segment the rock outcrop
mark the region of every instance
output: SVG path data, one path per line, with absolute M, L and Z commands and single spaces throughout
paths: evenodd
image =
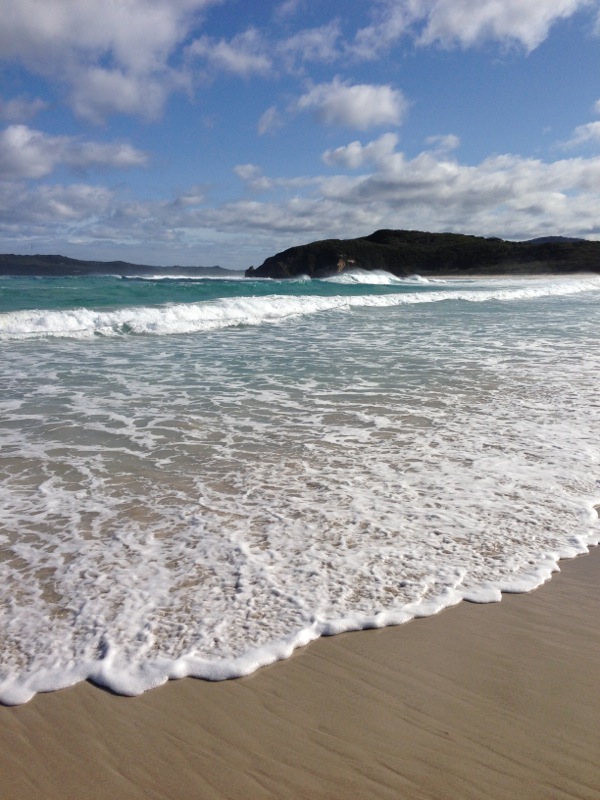
M 367 270 L 384 270 L 402 278 L 417 273 L 423 275 L 538 273 L 600 272 L 600 242 L 556 237 L 520 242 L 451 233 L 434 233 L 400 230 L 380 230 L 368 236 L 345 240 L 333 239 L 318 241 L 291 248 L 266 259 L 260 267 L 247 269 L 245 277 L 290 278 L 305 275 L 312 277 L 325 277 L 355 268 Z

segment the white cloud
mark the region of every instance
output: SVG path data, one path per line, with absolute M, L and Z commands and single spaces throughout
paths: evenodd
M 354 41 L 348 49 L 358 57 L 373 59 L 383 50 L 391 46 L 405 34 L 412 34 L 421 45 L 441 44 L 446 47 L 458 45 L 464 47 L 479 45 L 485 41 L 496 41 L 506 44 L 518 44 L 531 52 L 547 38 L 551 26 L 560 20 L 568 18 L 580 10 L 598 8 L 598 0 L 537 0 L 529 2 L 522 0 L 381 0 L 375 6 L 375 18 L 372 24 L 358 31 Z
M 316 28 L 302 30 L 280 42 L 275 49 L 285 65 L 287 69 L 294 70 L 297 64 L 302 64 L 308 62 L 314 62 L 327 63 L 336 60 L 340 54 L 337 44 L 341 34 L 339 23 L 335 20 L 326 25 Z
M 600 144 L 600 121 L 590 122 L 576 127 L 570 139 L 561 145 L 566 149 L 568 149 L 590 144 Z
M 6 100 L 0 97 L 0 119 L 9 122 L 23 122 L 29 120 L 46 108 L 48 104 L 40 98 L 33 99 L 33 100 L 21 96 Z
M 426 143 L 431 146 L 439 153 L 447 153 L 458 148 L 460 141 L 459 137 L 453 134 L 441 135 L 431 136 L 426 139 Z
M 201 36 L 185 49 L 188 60 L 203 59 L 215 72 L 225 72 L 243 77 L 258 75 L 264 76 L 275 74 L 277 65 L 287 72 L 295 72 L 303 69 L 304 65 L 310 62 L 329 63 L 341 56 L 336 44 L 340 34 L 339 24 L 335 20 L 320 27 L 303 29 L 285 38 L 269 38 L 262 32 L 255 28 L 250 28 L 228 40 L 224 39 L 217 40 L 208 36 Z
M 61 67 L 67 59 L 89 56 L 93 59 L 110 54 L 120 66 L 138 73 L 147 73 L 163 66 L 166 58 L 183 34 L 189 14 L 208 5 L 208 0 L 156 0 L 124 0 L 118 3 L 107 3 L 102 0 L 20 0 L 0 0 L 0 12 L 3 22 L 0 34 L 0 46 L 4 58 L 16 57 L 28 65 L 43 68 L 50 60 Z
M 357 32 L 354 42 L 348 45 L 348 49 L 353 56 L 368 60 L 375 60 L 405 34 L 418 16 L 413 8 L 414 4 L 403 0 L 379 0 L 379 4 L 374 2 L 373 7 L 375 19 L 373 23 Z
M 309 177 L 279 178 L 271 178 L 264 175 L 262 169 L 257 165 L 249 163 L 235 166 L 234 172 L 244 184 L 245 189 L 254 193 L 271 191 L 277 189 L 291 190 L 296 191 L 316 184 L 319 180 Z
M 327 125 L 339 125 L 363 130 L 370 127 L 386 125 L 400 125 L 407 108 L 407 103 L 401 91 L 393 88 L 389 85 L 351 84 L 336 78 L 332 82 L 315 85 L 297 100 L 292 109 L 298 111 L 309 111 L 321 122 Z
M 411 159 L 391 147 L 392 138 L 381 137 L 368 144 L 355 143 L 328 153 L 329 163 L 349 168 L 370 164 L 374 167 L 368 174 L 323 176 L 288 185 L 288 199 L 242 200 L 209 210 L 202 215 L 203 223 L 221 231 L 253 232 L 256 237 L 272 235 L 271 253 L 293 243 L 334 236 L 354 237 L 382 227 L 456 231 L 521 239 L 547 234 L 586 236 L 600 235 L 600 157 L 563 159 L 552 163 L 510 155 L 488 158 L 475 165 L 465 165 L 434 147 Z M 280 193 L 286 182 L 275 179 L 272 186 Z M 263 175 L 254 165 L 251 173 Z
M 53 185 L 37 186 L 33 189 L 26 188 L 20 184 L 0 183 L 0 231 L 3 235 L 12 234 L 31 236 L 50 233 L 54 235 L 62 233 L 62 225 L 85 221 L 109 213 L 116 200 L 114 193 L 103 187 L 97 187 L 84 184 L 73 184 L 69 186 Z
M 296 14 L 299 8 L 302 4 L 304 0 L 285 0 L 275 9 L 275 15 L 280 18 L 290 17 Z
M 186 48 L 186 56 L 191 63 L 195 59 L 203 59 L 215 72 L 224 72 L 244 77 L 256 75 L 265 76 L 276 74 L 277 66 L 290 73 L 301 71 L 308 62 L 329 63 L 341 56 L 336 44 L 340 34 L 339 23 L 335 20 L 321 27 L 302 29 L 290 36 L 282 38 L 269 37 L 256 28 L 252 27 L 228 40 L 224 39 L 217 40 L 208 36 L 201 36 Z
M 257 165 L 251 164 L 244 164 L 234 167 L 234 172 L 242 181 L 247 189 L 252 192 L 262 192 L 271 190 L 274 185 L 274 181 L 264 176 L 261 169 Z
M 157 78 L 152 78 L 143 75 L 127 74 L 121 71 L 92 67 L 82 72 L 73 86 L 72 103 L 74 111 L 79 115 L 94 122 L 101 122 L 108 114 L 117 113 L 138 114 L 149 119 L 155 118 L 160 114 L 169 91 L 173 86 L 168 74 Z
M 4 180 L 39 179 L 51 174 L 61 163 L 73 169 L 85 169 L 95 167 L 125 168 L 143 166 L 148 158 L 140 151 L 127 144 L 121 143 L 103 143 L 84 141 L 65 136 L 51 136 L 23 125 L 12 125 L 0 132 L 0 178 Z
M 318 27 L 299 30 L 289 36 L 276 39 L 273 34 L 252 27 L 228 40 L 197 35 L 206 10 L 227 0 L 42 0 L 0 0 L 0 60 L 19 62 L 29 70 L 65 87 L 77 114 L 98 123 L 111 113 L 131 113 L 151 117 L 159 116 L 170 93 L 190 87 L 196 59 L 203 59 L 211 69 L 240 76 L 269 75 L 277 68 L 290 71 L 302 70 L 310 63 L 331 63 L 350 53 L 357 58 L 377 58 L 404 35 L 410 35 L 422 45 L 472 46 L 488 40 L 519 44 L 530 51 L 544 40 L 553 24 L 583 9 L 599 9 L 597 0 L 379 0 L 364 5 L 372 10 L 372 23 L 360 29 L 345 51 L 341 42 L 342 23 L 336 19 Z M 332 100 L 309 95 L 303 102 L 318 105 L 319 116 L 363 129 L 372 123 L 357 118 L 357 113 L 334 108 Z M 37 107 L 15 102 L 1 111 L 5 120 L 24 122 L 31 118 Z M 310 6 L 306 1 L 288 0 L 274 7 L 275 18 L 283 19 Z M 381 115 L 394 125 L 402 114 L 397 97 L 383 95 L 384 87 L 377 87 L 392 108 L 382 109 Z M 351 104 L 349 93 L 352 87 L 345 85 L 346 102 Z
M 597 211 L 600 201 L 600 159 L 568 159 L 548 164 L 537 160 L 507 155 L 486 159 L 476 166 L 466 166 L 435 151 L 425 151 L 413 159 L 406 159 L 401 152 L 390 153 L 381 159 L 376 170 L 372 174 L 358 178 L 324 180 L 320 190 L 327 200 L 345 205 L 365 206 L 378 215 L 380 227 L 427 227 L 436 230 L 452 229 L 519 238 L 522 233 L 534 235 L 539 230 L 582 234 L 596 228 Z
M 233 37 L 230 41 L 222 40 L 216 41 L 206 36 L 200 37 L 191 44 L 187 51 L 188 56 L 205 58 L 216 69 L 245 77 L 254 74 L 266 75 L 272 69 L 272 61 L 268 53 L 269 48 L 258 31 L 251 27 L 243 33 Z
M 258 123 L 257 128 L 259 135 L 264 135 L 264 134 L 275 130 L 283 125 L 283 119 L 276 106 L 270 106 L 261 116 Z
M 429 140 L 430 148 L 409 159 L 399 148 L 396 133 L 387 133 L 367 143 L 354 142 L 325 153 L 327 163 L 338 168 L 338 174 L 270 178 L 256 163 L 239 164 L 234 170 L 244 185 L 240 198 L 217 206 L 207 204 L 203 187 L 193 187 L 168 203 L 137 200 L 104 188 L 79 184 L 72 186 L 28 186 L 17 181 L 0 184 L 0 232 L 5 242 L 22 240 L 83 241 L 94 247 L 121 257 L 155 263 L 159 256 L 168 264 L 185 256 L 194 241 L 198 247 L 192 260 L 239 267 L 259 262 L 257 251 L 266 256 L 291 245 L 329 237 L 351 237 L 367 234 L 379 228 L 406 228 L 438 231 L 447 230 L 522 239 L 551 234 L 600 238 L 600 157 L 566 158 L 550 162 L 508 154 L 487 158 L 476 164 L 464 164 L 444 146 L 457 144 L 453 137 L 435 137 Z M 12 173 L 23 177 L 57 163 L 52 147 L 64 154 L 74 142 L 55 141 L 60 137 L 43 137 L 36 146 L 24 147 L 20 168 Z M 77 157 L 69 155 L 70 163 L 109 161 L 109 151 L 95 149 L 96 143 L 86 142 Z M 247 191 L 268 192 L 261 198 L 244 196 Z M 244 250 L 230 245 L 244 239 Z M 359 167 L 365 171 L 358 175 L 346 171 Z M 115 158 L 129 162 L 127 153 Z M 66 155 L 59 163 L 69 163 Z
M 517 42 L 530 52 L 547 38 L 551 26 L 560 19 L 568 18 L 580 9 L 592 5 L 592 0 L 536 0 L 530 3 L 519 0 L 446 0 L 435 0 L 430 6 L 420 40 L 422 44 L 441 43 L 446 46 L 456 44 L 467 47 L 489 40 L 505 42 Z
M 182 82 L 174 79 L 170 60 L 178 46 L 190 32 L 201 11 L 221 0 L 124 0 L 109 3 L 101 0 L 0 0 L 0 59 L 17 61 L 33 72 L 65 83 L 74 94 L 76 110 L 93 119 L 115 110 L 138 113 L 149 97 L 155 113 L 170 91 Z M 116 86 L 113 104 L 107 83 Z M 147 81 L 152 86 L 149 94 L 143 91 Z M 81 99 L 87 91 L 85 102 Z
M 172 208 L 188 208 L 204 204 L 206 201 L 206 187 L 198 186 L 192 186 L 184 192 L 179 195 L 172 203 Z
M 327 150 L 323 155 L 323 159 L 326 164 L 354 170 L 366 164 L 377 164 L 394 152 L 398 142 L 398 136 L 393 133 L 387 133 L 363 146 L 358 140 L 347 145 L 331 150 Z
M 251 181 L 256 179 L 262 175 L 262 170 L 257 165 L 251 164 L 244 164 L 242 165 L 237 165 L 234 169 L 235 174 L 243 181 Z

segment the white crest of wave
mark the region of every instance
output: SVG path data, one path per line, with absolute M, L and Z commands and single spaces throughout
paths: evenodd
M 176 274 L 168 274 L 158 273 L 150 275 L 130 276 L 123 276 L 119 275 L 111 277 L 117 277 L 129 281 L 151 282 L 162 281 L 177 281 L 190 282 L 213 281 L 238 281 L 245 280 L 244 272 L 240 271 L 231 271 L 231 274 L 210 274 L 198 275 Z
M 10 312 L 0 315 L 0 340 L 57 337 L 83 338 L 96 336 L 184 334 L 233 327 L 278 322 L 287 318 L 327 311 L 357 308 L 381 308 L 412 304 L 424 304 L 450 300 L 471 302 L 506 301 L 573 294 L 579 292 L 600 289 L 600 277 L 578 279 L 519 281 L 509 285 L 467 289 L 461 287 L 423 292 L 390 293 L 383 295 L 368 294 L 353 296 L 336 295 L 327 297 L 305 295 L 295 296 L 272 295 L 259 297 L 225 298 L 197 303 L 176 304 L 151 307 L 130 307 L 112 310 L 95 310 L 83 308 L 56 311 L 50 310 L 29 310 Z
M 408 283 L 429 283 L 428 280 L 417 275 L 410 276 L 406 278 L 401 278 L 383 270 L 370 270 L 357 269 L 322 279 L 324 282 L 344 285 L 353 284 L 376 285 L 404 285 Z

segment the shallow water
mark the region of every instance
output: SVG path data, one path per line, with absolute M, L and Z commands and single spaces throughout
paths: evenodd
M 88 677 L 130 695 L 186 673 L 216 679 L 246 674 L 322 634 L 401 622 L 466 599 L 496 601 L 502 591 L 525 591 L 548 579 L 558 558 L 582 552 L 600 537 L 593 506 L 600 498 L 597 379 L 600 284 L 599 278 L 459 281 L 436 284 L 360 275 L 345 282 L 203 281 L 130 281 L 105 278 L 76 279 L 83 304 L 69 305 L 58 281 L 30 281 L 20 306 L 10 280 L 5 280 L 1 315 L 0 590 L 2 594 L 0 699 L 11 704 Z M 181 294 L 193 290 L 196 298 L 181 303 Z

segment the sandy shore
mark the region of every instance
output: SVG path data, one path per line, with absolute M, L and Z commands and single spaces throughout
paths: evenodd
M 561 563 L 561 574 L 532 594 L 506 596 L 500 604 L 478 605 L 463 603 L 436 616 L 391 629 L 343 635 L 318 641 L 289 659 L 241 680 L 217 684 L 185 679 L 135 698 L 117 697 L 88 684 L 34 698 L 28 705 L 0 709 L 0 797 L 10 800 L 183 799 L 192 798 L 339 800 L 370 798 L 464 800 L 600 798 L 600 547 L 587 556 Z

